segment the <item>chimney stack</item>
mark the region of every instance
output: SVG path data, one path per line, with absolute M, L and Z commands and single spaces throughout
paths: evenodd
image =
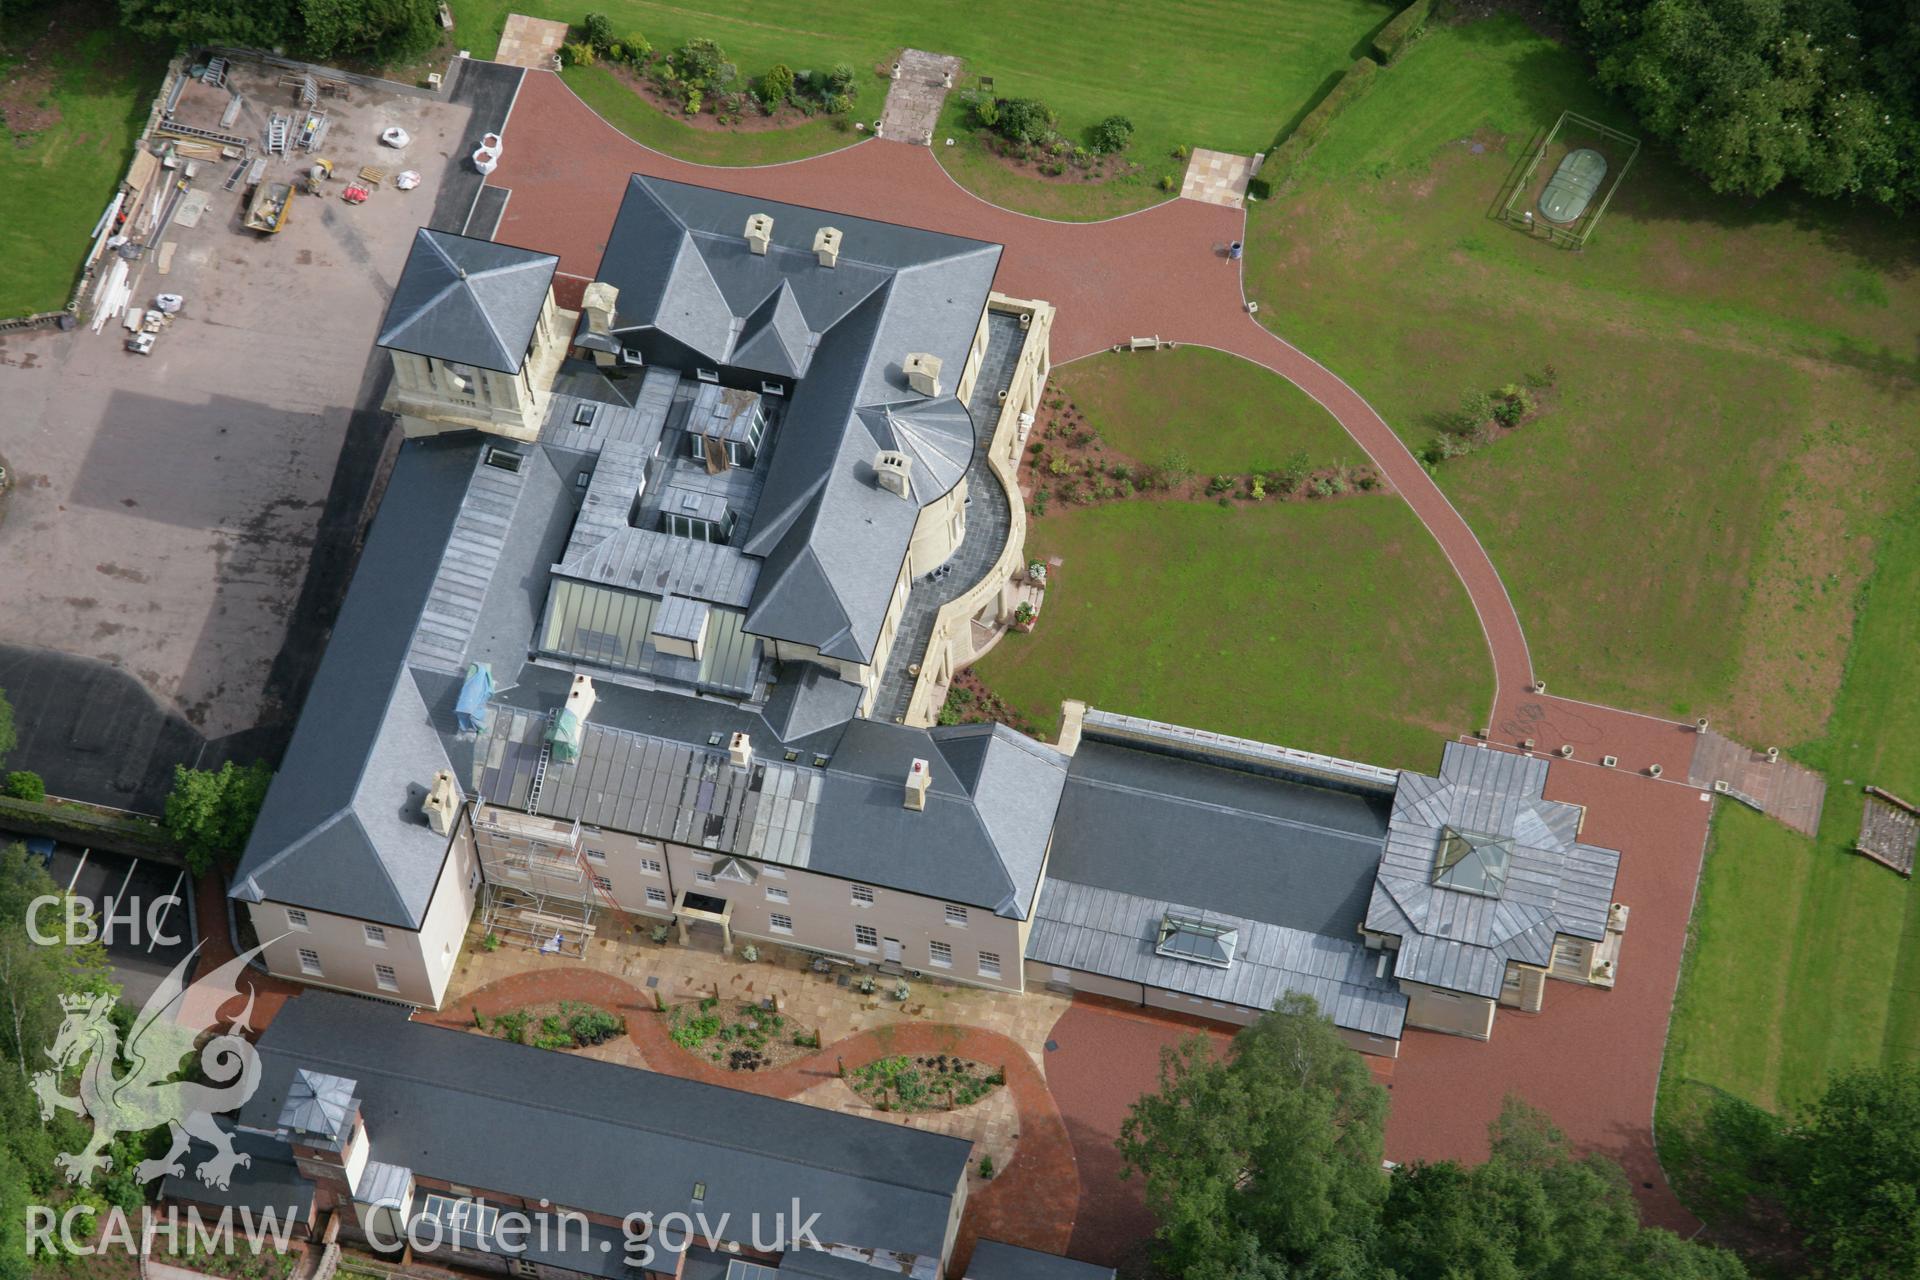
M 912 391 L 924 396 L 937 397 L 943 393 L 940 380 L 943 363 L 940 357 L 929 353 L 911 353 L 904 359 L 903 368 Z
M 820 265 L 829 268 L 837 266 L 843 236 L 839 229 L 831 227 L 822 227 L 817 232 L 813 242 L 813 249 Z
M 752 763 L 752 751 L 749 734 L 735 731 L 731 736 L 729 747 L 730 762 L 734 767 L 744 769 L 750 768 Z
M 900 452 L 884 450 L 877 454 L 873 463 L 877 484 L 902 498 L 911 500 L 911 480 L 912 458 Z
M 611 334 L 617 307 L 618 289 L 613 285 L 599 281 L 592 281 L 583 289 L 581 309 L 586 321 L 586 330 L 578 344 L 594 351 L 595 363 L 601 367 L 612 367 L 619 345 Z
M 916 811 L 924 811 L 927 791 L 931 780 L 929 764 L 925 759 L 916 758 L 912 761 L 905 786 L 905 808 Z
M 463 797 L 452 772 L 446 769 L 435 772 L 429 792 L 421 806 L 433 831 L 442 838 L 451 835 Z
M 769 214 L 757 212 L 749 216 L 746 224 L 745 235 L 750 252 L 760 256 L 766 255 L 770 246 L 773 220 Z

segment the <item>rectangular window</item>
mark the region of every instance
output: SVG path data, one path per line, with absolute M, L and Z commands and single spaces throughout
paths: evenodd
M 951 968 L 953 961 L 953 949 L 950 943 L 936 940 L 929 943 L 930 962 L 937 967 Z
M 787 903 L 789 899 L 789 892 L 784 888 L 773 886 L 767 886 L 765 890 L 766 898 L 770 901 L 778 903 Z
M 604 876 L 597 874 L 592 874 L 591 879 L 596 889 L 611 894 L 613 887 L 611 880 Z
M 588 859 L 592 861 L 603 862 L 606 860 L 606 854 L 604 850 L 587 846 L 585 850 L 585 854 Z
M 512 473 L 518 473 L 521 469 L 524 460 L 523 455 L 513 450 L 495 446 L 488 449 L 484 459 L 486 465 Z
M 965 907 L 949 904 L 944 907 L 945 915 L 945 922 L 950 925 L 965 927 L 968 922 L 968 913 Z
M 778 912 L 770 914 L 770 928 L 775 932 L 791 934 L 793 930 L 793 922 L 791 916 Z
M 851 899 L 854 904 L 864 906 L 872 906 L 875 901 L 875 890 L 868 886 L 855 884 L 851 886 Z
M 718 371 L 714 370 L 700 368 L 695 370 L 698 380 L 709 383 L 717 383 L 719 379 Z
M 647 901 L 653 905 L 666 905 L 669 900 L 664 890 L 651 886 L 646 889 Z
M 715 883 L 715 878 L 713 874 L 707 871 L 702 870 L 695 873 L 695 878 L 698 883 L 705 885 L 711 885 Z
M 387 944 L 385 929 L 381 926 L 369 924 L 363 926 L 366 943 L 371 946 L 384 948 Z
M 872 951 L 877 949 L 878 943 L 878 936 L 876 927 L 865 925 L 854 925 L 854 931 L 856 948 L 865 951 Z
M 658 859 L 650 858 L 642 858 L 640 863 L 642 872 L 649 875 L 661 875 L 663 871 L 663 864 Z
M 597 415 L 598 404 L 582 403 L 576 406 L 573 417 L 574 424 L 581 426 L 592 426 Z
M 382 990 L 396 993 L 399 989 L 396 971 L 392 966 L 377 963 L 374 967 L 377 986 Z
M 302 972 L 311 976 L 323 976 L 323 970 L 319 954 L 313 950 L 305 948 L 300 948 L 298 954 Z
M 978 971 L 981 976 L 990 978 L 999 979 L 1002 975 L 1000 958 L 997 952 L 981 951 L 978 955 Z
M 285 910 L 286 923 L 290 929 L 304 932 L 309 930 L 309 921 L 307 911 L 289 908 Z

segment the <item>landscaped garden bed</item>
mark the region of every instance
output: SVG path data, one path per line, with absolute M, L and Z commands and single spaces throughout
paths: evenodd
M 499 1014 L 489 1019 L 474 1011 L 475 1029 L 507 1040 L 540 1048 L 562 1050 L 592 1047 L 627 1034 L 626 1019 L 609 1011 L 583 1002 L 564 1001 L 553 1004 L 532 1006 Z
M 1004 1070 L 952 1054 L 915 1056 L 893 1055 L 844 1072 L 844 1078 L 851 1089 L 878 1110 L 907 1113 L 956 1111 L 980 1101 L 1005 1084 Z
M 302 1257 L 301 1246 L 292 1246 L 284 1253 L 266 1247 L 256 1251 L 245 1248 L 237 1239 L 233 1248 L 217 1250 L 207 1248 L 204 1242 L 196 1240 L 192 1232 L 182 1230 L 177 1240 L 167 1241 L 165 1236 L 156 1234 L 153 1256 L 159 1260 L 195 1272 L 228 1280 L 288 1280 Z
M 710 996 L 694 1004 L 676 1006 L 664 1011 L 673 1043 L 710 1063 L 734 1071 L 776 1070 L 819 1049 L 819 1032 L 799 1028 L 782 1014 L 757 1004 L 739 1004 L 723 1011 L 718 1000 Z

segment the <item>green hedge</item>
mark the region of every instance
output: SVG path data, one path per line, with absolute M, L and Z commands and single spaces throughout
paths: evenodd
M 1381 28 L 1371 43 L 1381 63 L 1389 63 L 1401 53 L 1406 46 L 1423 33 L 1430 16 L 1433 0 L 1416 0 Z
M 1363 57 L 1355 61 L 1327 95 L 1276 148 L 1264 170 L 1271 179 L 1289 172 L 1304 160 L 1342 109 L 1366 93 L 1380 67 L 1372 58 Z
M 36 836 L 44 836 L 75 844 L 178 864 L 182 860 L 170 837 L 159 824 L 124 815 L 113 814 L 82 805 L 47 800 L 29 801 L 0 795 L 0 828 Z

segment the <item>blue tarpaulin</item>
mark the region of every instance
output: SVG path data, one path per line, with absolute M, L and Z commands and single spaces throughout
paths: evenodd
M 460 692 L 455 709 L 456 724 L 462 732 L 483 732 L 487 727 L 489 710 L 488 704 L 494 692 L 494 685 L 489 664 L 482 663 L 471 665 Z

